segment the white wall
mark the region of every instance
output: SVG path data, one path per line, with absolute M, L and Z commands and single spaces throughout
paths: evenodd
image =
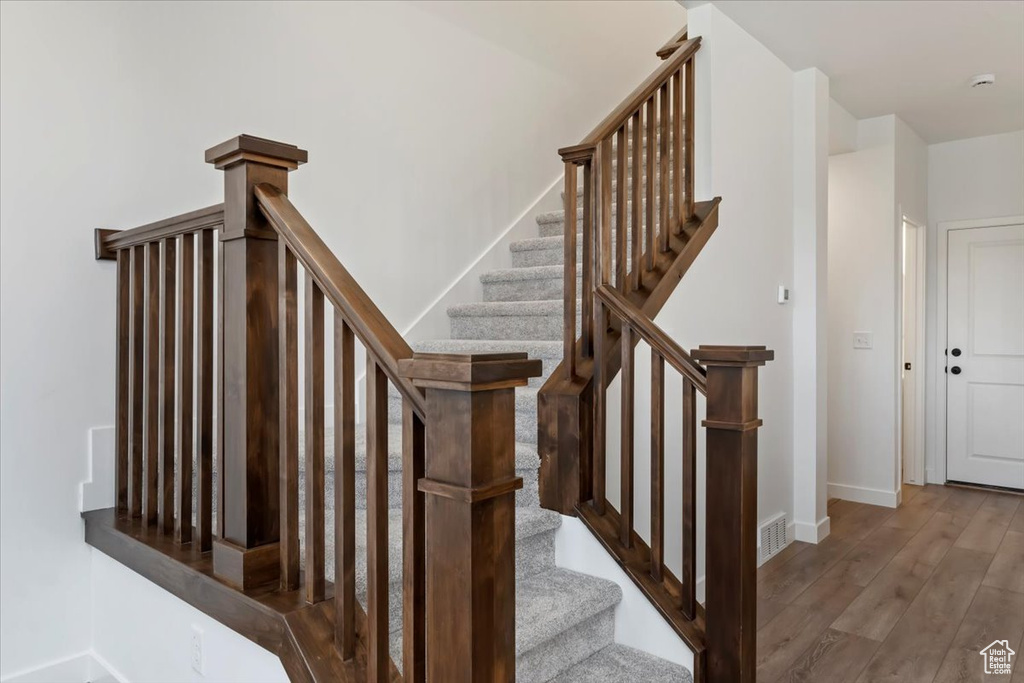
M 667 2 L 619 3 L 1 3 L 0 8 L 0 183 L 4 200 L 0 209 L 0 528 L 0 648 L 0 675 L 88 649 L 90 560 L 77 511 L 79 482 L 86 477 L 86 430 L 112 423 L 114 266 L 92 261 L 93 227 L 128 227 L 217 202 L 222 193 L 221 174 L 201 161 L 204 149 L 243 131 L 309 148 L 311 162 L 292 175 L 290 195 L 398 329 L 404 329 L 562 173 L 556 149 L 579 139 L 659 63 L 653 52 L 684 23 L 682 6 Z
M 895 506 L 899 500 L 900 470 L 900 353 L 899 338 L 902 303 L 899 285 L 902 259 L 902 217 L 924 226 L 927 220 L 927 179 L 926 146 L 913 130 L 893 114 L 857 122 L 858 151 L 831 156 L 829 164 L 829 272 L 828 276 L 829 332 L 829 495 L 867 503 Z M 872 333 L 871 349 L 854 349 L 853 332 Z
M 952 221 L 1024 215 L 1024 130 L 1010 133 L 961 140 L 929 146 L 927 152 L 928 174 L 928 207 L 926 304 L 927 390 L 928 404 L 926 434 L 926 477 L 929 482 L 942 483 L 945 479 L 945 386 L 943 349 L 939 343 L 938 324 L 945 314 L 938 309 L 939 294 L 937 272 L 946 265 L 938 262 L 938 245 L 947 239 L 941 224 Z
M 829 158 L 828 309 L 829 398 L 828 403 L 828 476 L 830 496 L 895 506 L 895 486 L 893 462 L 896 433 L 895 388 L 893 382 L 895 355 L 895 260 L 893 216 L 895 201 L 894 142 Z M 853 332 L 870 332 L 873 336 L 873 349 L 853 349 Z
M 702 46 L 696 57 L 695 192 L 698 201 L 721 195 L 720 225 L 655 321 L 687 350 L 702 344 L 764 344 L 775 351 L 775 360 L 760 370 L 759 412 L 765 424 L 759 432 L 758 515 L 762 521 L 781 511 L 792 520 L 793 510 L 793 323 L 792 308 L 776 304 L 777 285 L 792 282 L 794 250 L 793 167 L 794 73 L 712 4 L 689 10 L 689 34 L 702 36 Z M 635 420 L 635 522 L 639 535 L 649 537 L 649 420 Z M 681 434 L 678 418 L 666 423 L 666 520 L 680 520 Z M 619 380 L 609 388 L 608 493 L 613 505 L 618 503 Z M 649 415 L 650 385 L 650 350 L 643 342 L 636 348 L 636 415 Z M 698 427 L 698 577 L 703 574 L 704 430 Z M 668 371 L 665 389 L 667 416 L 681 415 L 681 380 L 675 371 Z M 678 526 L 668 523 L 665 531 L 667 563 L 674 572 L 680 571 L 681 546 Z M 697 416 L 701 420 L 705 410 L 703 399 L 698 399 Z M 750 112 L 757 112 L 758 125 L 750 125 Z
M 220 683 L 284 683 L 289 680 L 279 658 L 100 552 L 93 551 L 91 564 L 93 613 L 91 626 L 94 634 L 93 650 L 123 679 L 135 683 L 166 681 L 216 681 Z M 194 627 L 199 630 L 202 650 L 202 674 L 192 669 L 191 650 Z

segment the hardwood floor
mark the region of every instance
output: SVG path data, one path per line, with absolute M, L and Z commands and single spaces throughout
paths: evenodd
M 794 542 L 758 570 L 757 683 L 830 683 L 1006 681 L 1024 683 L 1024 547 L 1024 495 L 931 485 L 923 487 L 904 486 L 903 505 L 896 510 L 839 500 L 830 500 L 831 535 L 818 545 Z M 985 675 L 980 650 L 993 641 L 1005 639 L 1016 652 L 1012 676 Z

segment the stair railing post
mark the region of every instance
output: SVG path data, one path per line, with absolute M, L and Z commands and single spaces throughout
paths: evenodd
M 213 545 L 214 575 L 237 588 L 246 589 L 280 580 L 279 514 L 278 293 L 277 235 L 258 210 L 253 191 L 257 183 L 269 183 L 286 192 L 288 172 L 307 160 L 307 152 L 293 146 L 241 134 L 206 151 L 206 161 L 225 173 L 224 227 L 221 231 L 220 314 L 220 437 L 218 503 L 218 536 Z
M 706 601 L 707 683 L 755 683 L 756 663 L 757 473 L 757 429 L 763 423 L 757 416 L 758 367 L 774 357 L 773 351 L 753 346 L 702 346 L 692 352 L 692 357 L 707 367 L 707 418 L 703 423 L 707 430 L 706 447 Z
M 427 680 L 455 683 L 515 681 L 515 491 L 523 486 L 522 479 L 515 474 L 515 386 L 526 386 L 528 378 L 541 375 L 541 361 L 528 359 L 526 353 L 470 355 L 420 354 L 400 362 L 400 373 L 426 390 L 425 475 L 418 487 L 425 495 Z

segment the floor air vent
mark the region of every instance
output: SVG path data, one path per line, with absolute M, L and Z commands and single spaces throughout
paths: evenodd
M 780 514 L 760 527 L 760 558 L 762 562 L 774 555 L 787 545 L 788 541 L 787 536 L 787 522 L 784 514 Z

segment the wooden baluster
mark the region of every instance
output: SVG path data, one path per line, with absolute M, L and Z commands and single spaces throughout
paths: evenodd
M 130 318 L 131 308 L 131 252 L 128 248 L 117 251 L 116 345 L 116 428 L 116 459 L 115 474 L 116 508 L 118 513 L 125 513 L 128 509 L 129 473 L 130 407 L 129 386 L 131 342 Z
M 174 502 L 175 488 L 174 484 L 175 438 L 174 418 L 175 398 L 175 325 L 176 307 L 175 302 L 177 261 L 176 256 L 176 237 L 163 239 L 162 257 L 161 306 L 159 341 L 161 361 L 158 397 L 160 420 L 160 489 L 159 513 L 162 532 L 173 535 L 174 529 Z
M 775 356 L 763 347 L 702 347 L 690 353 L 693 358 L 707 366 L 706 471 L 706 520 L 708 540 L 706 562 L 706 607 L 707 683 L 754 683 L 756 675 L 757 475 L 757 430 L 761 423 L 757 416 L 758 367 Z
M 181 274 L 178 291 L 179 311 L 178 327 L 179 371 L 178 377 L 177 412 L 178 425 L 177 504 L 175 524 L 175 539 L 179 544 L 190 543 L 192 539 L 193 479 L 193 430 L 194 420 L 193 387 L 194 302 L 195 254 L 194 246 L 195 236 L 192 232 L 181 237 Z
M 426 589 L 425 522 L 424 494 L 418 489 L 419 481 L 425 476 L 425 427 L 421 418 L 415 414 L 412 404 L 404 399 L 403 404 L 403 652 L 403 680 L 409 683 L 423 683 L 426 679 Z
M 305 584 L 306 602 L 314 604 L 325 599 L 325 541 L 324 384 L 324 295 L 316 283 L 308 273 L 305 282 L 305 454 Z
M 630 266 L 630 289 L 635 290 L 639 289 L 642 281 L 641 268 L 642 246 L 641 241 L 642 233 L 643 154 L 641 109 L 636 111 L 632 118 L 632 143 L 631 196 L 632 202 L 630 240 L 631 251 Z
M 563 356 L 567 371 L 567 377 L 571 379 L 576 376 L 576 356 L 575 352 L 576 338 L 576 291 L 577 269 L 576 259 L 577 195 L 577 175 L 575 162 L 566 162 L 564 177 L 565 196 L 564 201 L 564 253 L 563 294 L 564 305 Z
M 594 337 L 594 394 L 593 473 L 593 505 L 598 514 L 604 514 L 606 490 L 606 423 L 607 415 L 605 346 L 607 341 L 608 321 L 607 307 L 594 295 L 595 326 Z M 611 232 L 611 138 L 601 142 L 596 163 L 599 169 L 599 210 L 595 260 L 599 258 L 598 279 L 600 284 L 609 284 L 611 272 L 610 250 Z
M 684 67 L 685 73 L 685 139 L 684 143 L 685 167 L 683 174 L 685 185 L 683 204 L 683 212 L 684 220 L 689 220 L 693 217 L 694 209 L 694 118 L 695 113 L 694 66 L 692 55 L 686 62 Z
M 515 474 L 514 423 L 515 402 L 514 389 L 540 374 L 540 362 L 519 354 L 446 355 L 420 354 L 400 362 L 400 373 L 425 389 L 429 417 L 425 434 L 428 445 L 425 474 L 417 487 L 425 493 L 426 532 L 427 610 L 429 617 L 427 679 L 446 683 L 470 683 L 476 681 L 511 681 L 515 679 L 515 491 L 522 486 L 522 479 Z
M 146 246 L 140 245 L 131 249 L 132 255 L 132 294 L 130 379 L 131 408 L 129 416 L 130 422 L 130 470 L 129 511 L 132 517 L 140 517 L 142 513 L 144 463 L 144 431 L 145 427 L 144 410 L 145 328 L 146 321 L 145 302 L 145 282 Z
M 582 315 L 581 319 L 582 335 L 582 357 L 593 357 L 593 339 L 594 323 L 593 316 L 594 260 L 593 254 L 594 248 L 594 226 L 595 208 L 593 204 L 595 196 L 593 174 L 594 160 L 592 156 L 584 165 L 584 185 L 582 239 L 583 243 L 581 258 L 582 263 L 581 296 Z
M 156 525 L 158 521 L 159 477 L 159 464 L 158 457 L 160 442 L 159 426 L 160 422 L 159 399 L 160 379 L 159 375 L 160 363 L 160 337 L 159 332 L 160 314 L 160 242 L 147 244 L 147 263 L 146 340 L 146 364 L 145 461 L 145 473 L 144 520 L 147 525 Z
M 620 463 L 620 520 L 619 539 L 624 548 L 632 547 L 631 539 L 633 527 L 634 499 L 633 483 L 634 437 L 634 336 L 631 326 L 623 322 L 621 330 L 621 388 Z
M 669 250 L 669 236 L 670 232 L 669 217 L 669 181 L 670 169 L 669 160 L 670 116 L 668 83 L 664 83 L 659 90 L 660 116 L 659 165 L 659 251 L 665 252 Z
M 651 412 L 651 575 L 657 582 L 663 579 L 664 555 L 664 501 L 665 461 L 664 457 L 665 445 L 665 421 L 664 417 L 665 407 L 664 390 L 665 368 L 665 358 L 652 347 Z
M 218 375 L 214 406 L 218 413 L 217 417 L 216 450 L 218 479 L 215 494 L 217 498 L 217 536 L 222 540 L 225 536 L 225 526 L 227 514 L 225 502 L 225 485 L 226 477 L 225 456 L 226 452 L 225 421 L 226 416 L 224 396 L 226 348 L 225 343 L 225 300 L 226 296 L 225 289 L 225 246 L 219 238 L 215 243 L 215 249 L 217 262 L 216 275 L 221 285 L 217 287 L 218 295 L 216 318 L 216 356 L 215 364 Z M 220 233 L 223 238 L 225 231 L 222 227 Z
M 671 217 L 673 234 L 681 234 L 683 222 L 689 217 L 684 218 L 682 181 L 684 175 L 682 146 L 683 138 L 682 128 L 684 116 L 682 106 L 682 70 L 680 69 L 673 74 L 671 81 L 672 103 L 672 118 L 671 122 L 672 134 L 672 176 L 673 196 L 671 203 Z
M 206 552 L 212 548 L 212 506 L 214 493 L 212 473 L 214 430 L 213 378 L 214 374 L 214 230 L 210 229 L 199 233 L 198 254 L 198 284 L 197 401 L 198 405 L 197 420 L 197 502 L 196 506 L 197 516 L 196 530 L 200 552 Z
M 627 206 L 628 202 L 627 181 L 627 167 L 628 163 L 626 126 L 625 124 L 616 132 L 616 153 L 617 157 L 616 178 L 616 208 L 615 261 L 616 265 L 615 280 L 616 285 L 621 292 L 627 292 L 627 269 L 628 265 L 627 250 Z
M 651 96 L 647 101 L 645 106 L 646 128 L 646 167 L 645 171 L 646 181 L 646 268 L 649 272 L 654 269 L 656 250 L 655 198 L 656 178 L 655 174 L 656 152 L 656 114 L 655 97 Z
M 296 258 L 282 239 L 278 244 L 279 322 L 278 370 L 279 374 L 279 429 L 280 433 L 279 454 L 280 518 L 280 586 L 283 591 L 297 590 L 300 585 L 299 498 L 298 353 L 298 332 L 297 267 Z
M 349 660 L 354 656 L 356 639 L 355 622 L 356 602 L 355 581 L 356 547 L 355 537 L 355 393 L 354 332 L 336 308 L 334 314 L 334 351 L 335 411 L 334 415 L 335 495 L 335 641 L 342 659 Z
M 367 453 L 367 591 L 368 644 L 367 679 L 372 683 L 388 681 L 389 663 L 389 626 L 388 591 L 389 585 L 388 558 L 388 382 L 386 374 L 374 358 L 368 352 L 366 377 Z
M 682 442 L 682 572 L 681 577 L 682 589 L 681 610 L 685 617 L 692 620 L 696 617 L 696 476 L 696 387 L 690 380 L 683 377 Z

